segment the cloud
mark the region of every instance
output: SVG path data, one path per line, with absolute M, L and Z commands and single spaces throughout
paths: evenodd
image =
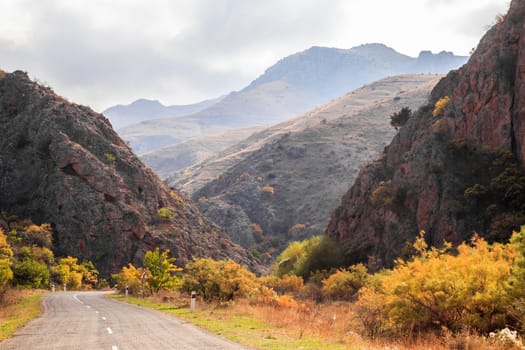
M 0 4 L 0 68 L 8 70 L 21 69 L 49 83 L 56 91 L 72 100 L 101 110 L 112 104 L 126 103 L 138 98 L 156 98 L 167 104 L 189 103 L 223 94 L 242 88 L 280 58 L 315 45 L 347 48 L 367 42 L 382 42 L 401 52 L 414 55 L 422 49 L 457 50 L 480 35 L 476 28 L 484 25 L 485 18 L 493 18 L 503 0 L 478 0 L 477 5 L 468 0 L 445 0 L 392 2 L 383 0 L 335 0 L 328 2 L 320 0 L 276 0 L 254 1 L 230 0 L 111 0 L 3 0 Z

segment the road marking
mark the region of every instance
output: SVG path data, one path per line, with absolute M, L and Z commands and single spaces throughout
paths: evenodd
M 102 320 L 106 321 L 106 317 L 102 317 Z
M 77 296 L 79 295 L 75 294 L 73 297 L 75 300 L 81 304 L 84 304 L 84 302 L 83 302 L 80 300 L 79 300 Z
M 118 350 L 118 347 L 116 346 L 112 346 L 112 350 Z
M 99 314 L 99 311 L 95 311 L 95 313 Z
M 112 329 L 108 327 L 107 330 L 108 334 L 113 334 L 112 330 L 110 330 Z
M 92 307 L 88 305 L 86 306 L 88 309 Z

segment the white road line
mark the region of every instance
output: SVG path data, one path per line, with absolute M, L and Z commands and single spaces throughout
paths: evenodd
M 112 350 L 118 350 L 118 347 L 116 346 L 112 346 Z
M 108 334 L 113 334 L 112 330 L 110 330 L 112 329 L 108 327 L 107 330 Z
M 88 309 L 92 307 L 88 305 L 86 306 Z
M 102 317 L 102 320 L 106 321 L 106 317 Z
M 95 313 L 99 314 L 99 311 L 95 311 Z
M 73 297 L 75 300 L 81 304 L 84 304 L 84 302 L 80 301 L 77 296 L 79 295 L 75 294 Z

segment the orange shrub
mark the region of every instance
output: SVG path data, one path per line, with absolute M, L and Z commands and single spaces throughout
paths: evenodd
M 262 187 L 262 192 L 265 193 L 269 194 L 274 195 L 275 191 L 273 187 L 268 185 Z

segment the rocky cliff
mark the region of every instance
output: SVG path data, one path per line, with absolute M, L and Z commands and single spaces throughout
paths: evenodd
M 161 183 L 153 173 L 144 166 L 112 129 L 107 119 L 86 107 L 73 104 L 58 96 L 50 89 L 32 82 L 25 73 L 19 71 L 9 74 L 0 71 L 0 181 L 0 210 L 32 220 L 36 223 L 50 222 L 54 231 L 53 241 L 56 255 L 68 254 L 92 260 L 104 275 L 116 271 L 129 262 L 138 263 L 146 250 L 157 246 L 171 249 L 180 264 L 193 257 L 208 256 L 216 258 L 230 258 L 254 267 L 244 250 L 233 244 L 201 215 L 191 201 Z
M 429 103 L 412 116 L 387 148 L 381 158 L 361 171 L 352 188 L 343 198 L 341 205 L 333 214 L 325 233 L 337 238 L 345 246 L 350 262 L 369 260 L 371 267 L 389 265 L 402 251 L 406 241 L 412 241 L 420 230 L 425 230 L 428 242 L 438 246 L 445 240 L 456 243 L 469 238 L 474 231 L 490 240 L 505 240 L 513 230 L 525 222 L 525 178 L 523 174 L 525 155 L 525 2 L 513 0 L 507 13 L 481 40 L 475 52 L 465 66 L 448 74 L 433 90 Z

